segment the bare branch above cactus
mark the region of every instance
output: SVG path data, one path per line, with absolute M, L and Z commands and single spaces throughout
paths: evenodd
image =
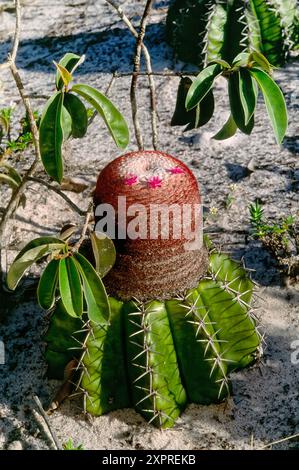
M 141 47 L 144 55 L 147 72 L 142 74 L 139 70 L 139 75 L 143 74 L 148 76 L 150 93 L 151 113 L 152 134 L 153 148 L 157 151 L 158 143 L 157 121 L 156 104 L 156 96 L 155 85 L 154 81 L 152 77 L 154 74 L 152 70 L 151 58 L 148 50 L 142 40 Z M 112 0 L 106 0 L 117 12 L 120 17 L 126 25 L 135 38 L 138 38 L 138 33 L 129 19 L 125 14 L 120 6 L 119 6 Z M 121 76 L 118 73 L 117 76 Z
M 35 150 L 35 159 L 25 174 L 20 184 L 13 193 L 9 202 L 2 216 L 0 223 L 0 238 L 1 242 L 0 251 L 0 268 L 2 276 L 4 276 L 7 268 L 3 268 L 2 263 L 2 258 L 1 254 L 5 245 L 5 237 L 6 225 L 13 215 L 25 190 L 27 184 L 28 178 L 34 174 L 40 160 L 40 156 L 38 135 L 38 131 L 30 101 L 25 92 L 24 86 L 15 63 L 17 55 L 21 29 L 21 7 L 20 0 L 15 0 L 16 14 L 15 32 L 14 36 L 13 45 L 11 53 L 8 57 L 8 64 L 25 108 L 28 116 Z

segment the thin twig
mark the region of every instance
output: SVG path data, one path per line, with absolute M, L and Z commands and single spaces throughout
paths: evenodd
M 139 150 L 142 150 L 144 147 L 143 139 L 142 138 L 138 116 L 138 110 L 136 94 L 138 75 L 140 68 L 141 51 L 149 14 L 152 6 L 153 0 L 147 0 L 143 14 L 141 19 L 139 31 L 138 36 L 136 40 L 136 45 L 134 58 L 134 62 L 133 73 L 131 83 L 130 95 L 132 110 L 132 115 L 134 126 L 137 143 Z
M 93 210 L 93 202 L 91 201 L 86 212 L 85 222 L 84 223 L 81 233 L 81 235 L 77 243 L 73 246 L 72 251 L 77 252 L 79 249 L 85 238 L 85 237 L 88 227 Z
M 286 437 L 272 442 L 262 447 L 261 448 L 261 449 L 265 449 L 277 444 L 290 440 L 295 438 L 299 438 L 299 433 L 297 433 L 297 434 Z
M 86 211 L 80 208 L 62 191 L 57 187 L 49 183 L 42 179 L 35 177 L 33 177 L 29 176 L 28 178 L 27 176 L 27 181 L 31 181 L 45 186 L 46 187 L 50 190 L 54 192 L 62 198 L 73 210 L 75 212 L 82 216 L 86 215 Z
M 49 420 L 45 411 L 38 397 L 39 396 L 33 395 L 33 399 L 38 409 L 38 410 L 42 417 L 49 431 L 51 437 L 55 446 L 56 450 L 60 450 L 61 448 L 60 444 L 56 435 L 52 429 L 51 428 Z
M 0 65 L 0 70 L 3 70 L 10 67 L 10 65 L 8 61 L 5 62 L 1 64 Z
M 151 120 L 152 128 L 152 136 L 153 148 L 156 150 L 158 147 L 157 117 L 156 104 L 156 96 L 155 83 L 153 79 L 153 74 L 151 62 L 151 58 L 149 52 L 147 48 L 142 41 L 141 46 L 145 60 L 146 68 L 147 72 L 144 74 L 148 76 L 150 95 Z M 119 6 L 112 0 L 106 0 L 117 12 L 119 16 L 126 25 L 130 31 L 137 40 L 138 37 L 138 33 L 129 19 L 125 14 L 120 6 Z
M 14 212 L 18 206 L 21 197 L 24 192 L 27 182 L 28 177 L 32 176 L 38 165 L 40 159 L 40 155 L 38 139 L 38 131 L 29 98 L 26 96 L 23 84 L 16 66 L 15 62 L 18 50 L 18 46 L 20 41 L 21 21 L 21 11 L 20 0 L 15 0 L 16 16 L 15 30 L 12 50 L 8 57 L 8 61 L 10 69 L 25 108 L 29 120 L 35 152 L 35 159 L 24 176 L 21 183 L 13 193 L 9 202 L 2 216 L 0 224 L 0 238 L 1 242 L 0 251 L 0 266 L 3 276 L 6 270 L 2 270 L 2 259 L 1 254 L 3 247 L 5 244 L 5 231 L 8 220 L 12 217 Z
M 140 71 L 138 74 L 140 76 L 153 76 L 170 77 L 174 77 L 190 76 L 194 76 L 198 75 L 198 71 L 193 71 L 189 72 L 189 71 L 184 72 L 180 71 L 159 71 L 153 72 L 153 71 L 149 73 Z M 123 77 L 132 76 L 134 72 L 115 72 L 115 78 L 119 78 Z
M 14 61 L 12 61 L 10 66 L 11 72 L 15 81 L 17 87 L 23 103 L 29 120 L 31 133 L 32 133 L 32 137 L 35 153 L 35 159 L 40 161 L 39 136 L 37 125 L 34 116 L 30 101 L 25 91 L 24 86 Z M 20 0 L 16 0 L 17 2 Z
M 12 49 L 9 61 L 14 63 L 16 59 L 20 40 L 21 19 L 21 8 L 20 1 L 16 0 L 15 3 L 16 22 L 15 25 L 15 32 L 14 36 Z

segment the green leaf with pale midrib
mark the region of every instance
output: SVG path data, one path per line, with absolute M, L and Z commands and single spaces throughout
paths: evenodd
M 37 290 L 37 296 L 39 304 L 43 309 L 48 310 L 54 306 L 55 300 L 55 295 L 57 287 L 58 281 L 58 275 L 59 259 L 52 259 L 46 267 L 40 278 Z
M 107 127 L 117 146 L 122 149 L 126 148 L 129 142 L 129 132 L 127 124 L 121 113 L 107 97 L 91 86 L 83 84 L 77 84 L 72 87 L 72 91 L 79 94 L 91 104 L 102 117 Z
M 80 61 L 81 57 L 73 53 L 66 53 L 59 62 L 59 66 L 60 65 L 65 68 L 68 72 L 71 72 L 78 63 Z M 64 84 L 61 74 L 59 70 L 57 70 L 56 75 L 56 86 L 57 90 L 61 90 L 63 88 Z
M 61 259 L 59 265 L 59 288 L 62 302 L 69 315 L 74 317 L 78 317 L 82 316 L 83 310 L 83 299 L 82 288 L 79 274 L 77 268 L 76 264 L 71 256 L 66 258 Z
M 258 85 L 262 92 L 264 99 L 267 111 L 271 122 L 277 143 L 280 144 L 284 137 L 287 129 L 288 123 L 288 119 L 286 106 L 283 94 L 281 90 L 278 86 L 268 74 L 262 70 L 255 68 L 251 68 L 250 72 L 252 76 L 256 81 Z
M 232 74 L 229 78 L 228 83 L 229 99 L 231 111 L 232 116 L 237 126 L 241 131 L 247 135 L 250 135 L 254 126 L 254 114 L 252 114 L 250 120 L 246 125 L 245 118 L 245 112 L 242 101 L 240 91 L 240 72 L 238 71 Z
M 109 271 L 110 271 L 114 264 L 116 259 L 116 251 L 115 246 L 113 242 L 106 234 L 98 232 L 93 232 L 90 236 L 94 256 L 96 264 L 96 270 L 102 279 Z
M 63 176 L 62 146 L 63 138 L 62 116 L 63 96 L 63 92 L 57 92 L 47 102 L 41 118 L 39 133 L 39 139 L 40 151 L 43 164 L 46 171 L 53 179 L 59 183 L 61 183 Z
M 6 174 L 2 173 L 0 173 L 0 184 L 3 183 L 5 183 L 9 185 L 13 190 L 17 189 L 19 185 L 16 182 L 13 178 Z
M 61 250 L 65 247 L 65 243 L 60 240 L 53 237 L 41 237 L 30 242 L 22 249 L 15 259 L 10 268 L 7 275 L 7 284 L 9 289 L 14 290 L 17 286 L 20 280 L 28 268 L 37 261 L 48 254 L 54 251 Z
M 245 122 L 245 126 L 247 126 L 255 111 L 257 100 L 257 89 L 255 88 L 255 84 L 248 70 L 241 67 L 239 78 L 239 85 L 240 97 L 244 113 Z
M 228 119 L 221 129 L 212 138 L 216 140 L 224 140 L 234 136 L 237 130 L 237 126 L 231 114 Z
M 87 311 L 89 319 L 97 323 L 107 324 L 110 316 L 110 308 L 107 293 L 100 277 L 88 260 L 77 252 L 74 256 L 75 261 L 82 280 L 84 295 L 87 305 Z
M 214 64 L 209 66 L 202 70 L 193 82 L 189 89 L 186 97 L 185 106 L 188 111 L 192 109 L 197 106 L 210 90 L 213 85 L 215 78 L 221 74 L 222 68 L 218 64 Z
M 12 167 L 12 166 L 5 163 L 1 164 L 0 165 L 0 171 L 3 167 L 8 176 L 14 180 L 17 185 L 21 184 L 22 180 L 22 178 L 16 169 Z M 1 176 L 1 172 L 0 174 Z
M 88 120 L 86 107 L 79 98 L 75 95 L 70 93 L 66 93 L 64 99 L 64 105 L 68 112 L 71 117 L 71 133 L 74 138 L 82 138 L 86 133 L 88 125 Z

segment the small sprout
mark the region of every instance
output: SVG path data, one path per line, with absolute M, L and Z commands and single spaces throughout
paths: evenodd
M 88 119 L 91 119 L 93 116 L 95 112 L 94 108 L 90 107 L 88 107 L 86 108 L 87 114 Z
M 76 447 L 73 443 L 72 437 L 71 439 L 70 437 L 66 443 L 63 443 L 63 450 L 84 450 L 83 446 L 84 445 L 80 444 L 77 446 Z
M 262 223 L 263 218 L 263 214 L 264 212 L 258 200 L 256 200 L 252 205 L 251 203 L 249 207 L 250 217 L 250 222 L 252 226 L 256 228 L 257 227 Z
M 225 207 L 227 210 L 230 209 L 235 199 L 233 195 L 230 193 L 228 193 L 225 199 L 224 203 Z
M 227 195 L 224 202 L 224 205 L 227 210 L 230 209 L 230 208 L 235 200 L 235 198 L 233 194 L 236 190 L 237 186 L 236 184 L 231 184 L 229 187 L 230 192 Z
M 27 132 L 24 134 L 22 134 L 15 140 L 7 142 L 7 149 L 11 150 L 13 152 L 21 152 L 25 150 L 32 142 L 32 136 L 31 132 Z
M 249 205 L 250 221 L 252 228 L 252 237 L 261 241 L 263 245 L 274 257 L 277 261 L 279 268 L 291 279 L 295 279 L 298 277 L 299 267 L 298 259 L 299 249 L 298 238 L 299 240 L 297 229 L 295 225 L 296 220 L 295 216 L 291 215 L 281 219 L 273 223 L 264 220 L 262 207 L 258 201 Z
M 57 64 L 54 60 L 53 62 L 57 69 L 59 71 L 65 87 L 67 90 L 67 88 L 69 84 L 72 80 L 73 78 L 71 73 L 64 67 L 60 64 Z
M 9 132 L 10 127 L 11 123 L 11 118 L 13 110 L 13 108 L 8 107 L 10 108 L 5 108 L 0 111 L 0 128 L 2 129 L 2 133 L 6 136 Z

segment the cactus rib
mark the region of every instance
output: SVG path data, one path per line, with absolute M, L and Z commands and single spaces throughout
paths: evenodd
M 206 66 L 208 62 L 217 59 L 222 59 L 229 62 L 239 53 L 254 49 L 258 50 L 264 54 L 272 65 L 281 67 L 288 58 L 290 51 L 298 46 L 299 15 L 296 0 L 214 0 L 207 2 L 200 0 L 175 0 L 171 5 L 168 11 L 166 26 L 167 40 L 174 48 L 175 52 L 180 59 L 201 66 Z

